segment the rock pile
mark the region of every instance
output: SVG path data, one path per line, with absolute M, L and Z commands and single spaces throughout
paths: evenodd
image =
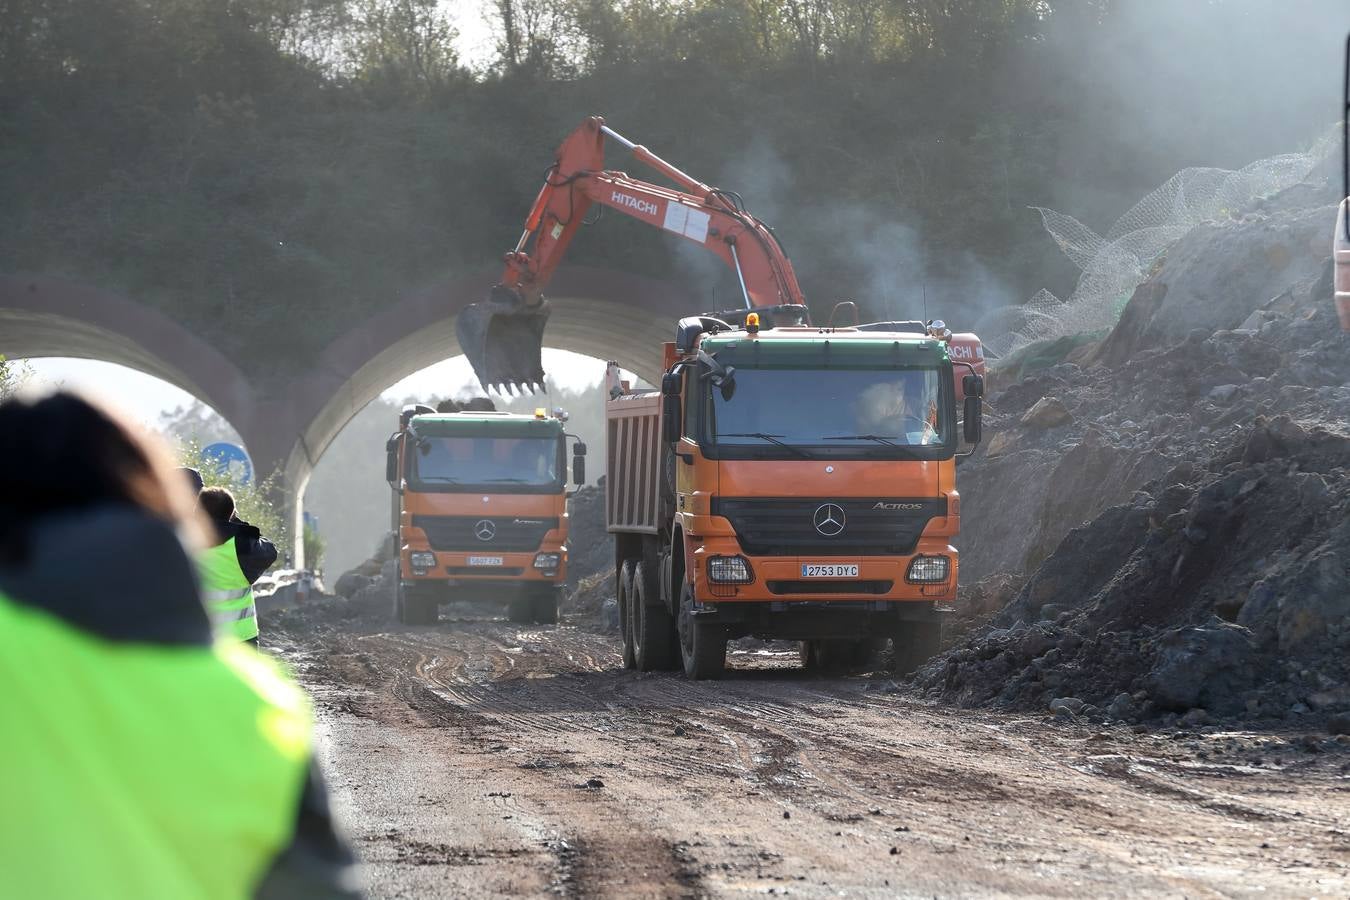
M 1331 223 L 1331 210 L 1290 208 L 1321 192 L 1301 185 L 1240 220 L 1205 228 L 1182 242 L 1133 295 L 1115 331 L 1098 343 L 1067 345 L 1063 361 L 1005 386 L 989 398 L 988 443 L 958 472 L 965 506 L 962 541 L 963 615 L 970 622 L 1006 603 L 991 622 L 919 672 L 915 683 L 932 696 L 964 704 L 1053 709 L 1059 715 L 1134 720 L 1161 716 L 1266 718 L 1350 710 L 1350 672 L 1343 661 L 1350 646 L 1350 336 L 1339 332 L 1332 308 L 1326 227 L 1312 241 L 1312 222 Z M 1169 317 L 1186 325 L 1185 331 L 1167 328 Z

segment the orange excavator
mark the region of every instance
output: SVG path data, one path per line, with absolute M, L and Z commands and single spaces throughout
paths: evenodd
M 606 126 L 602 117 L 589 117 L 563 141 L 528 216 L 516 246 L 505 255 L 505 272 L 486 301 L 470 305 L 457 317 L 457 337 L 483 387 L 507 391 L 541 388 L 544 376 L 539 352 L 550 307 L 542 292 L 594 202 L 702 245 L 720 257 L 737 275 L 746 309 L 757 309 L 786 325 L 807 322 L 807 306 L 788 258 L 769 227 L 747 211 L 739 195 L 708 186 Z M 605 138 L 621 144 L 637 159 L 679 186 L 674 189 L 636 180 L 624 172 L 604 169 Z

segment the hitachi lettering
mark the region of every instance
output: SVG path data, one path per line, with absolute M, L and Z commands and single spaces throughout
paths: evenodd
M 611 198 L 613 202 L 619 205 L 624 206 L 649 215 L 657 215 L 658 211 L 658 207 L 656 203 L 614 191 Z

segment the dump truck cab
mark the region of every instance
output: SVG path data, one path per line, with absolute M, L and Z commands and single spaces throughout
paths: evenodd
M 692 677 L 717 677 L 724 663 L 726 640 L 748 635 L 801 641 L 808 665 L 856 660 L 879 640 L 892 639 L 900 667 L 909 669 L 937 650 L 940 634 L 938 603 L 956 598 L 960 501 L 955 478 L 957 454 L 978 439 L 983 365 L 977 339 L 912 322 L 846 328 L 788 327 L 759 330 L 753 314 L 748 327 L 729 327 L 710 319 L 682 320 L 659 391 L 641 395 L 614 384 L 608 409 L 610 529 L 615 532 L 621 619 L 626 627 L 626 661 L 641 668 L 683 667 Z M 659 483 L 645 483 L 645 468 L 652 467 Z M 660 423 L 643 425 L 643 409 Z M 660 434 L 647 448 L 642 433 Z
M 407 624 L 434 624 L 440 604 L 458 594 L 472 599 L 500 598 L 514 622 L 556 623 L 558 595 L 567 578 L 567 439 L 563 416 L 538 410 L 534 416 L 496 412 L 436 413 L 428 407 L 414 406 L 402 410 L 399 430 L 387 441 L 387 478 L 393 493 L 393 521 L 400 557 L 394 613 Z M 574 444 L 573 478 L 579 485 L 584 479 L 584 444 Z

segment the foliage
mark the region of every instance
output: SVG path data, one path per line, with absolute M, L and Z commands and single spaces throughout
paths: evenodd
M 35 374 L 31 366 L 26 360 L 10 360 L 4 355 L 0 353 L 0 402 L 18 392 Z
M 1105 221 L 1186 164 L 1238 165 L 1283 149 L 1324 124 L 1323 97 L 1291 86 L 1284 70 L 1308 65 L 1309 52 L 1239 55 L 1235 42 L 1314 36 L 1344 0 L 1311 0 L 1301 16 L 1286 16 L 1267 0 L 903 0 L 481 0 L 499 39 L 493 59 L 471 71 L 456 55 L 454 32 L 437 0 L 0 0 L 0 270 L 66 274 L 132 295 L 219 339 L 223 351 L 241 364 L 300 369 L 337 335 L 380 313 L 390 298 L 452 275 L 492 268 L 518 232 L 552 148 L 585 115 L 595 113 L 706 181 L 739 191 L 788 246 L 807 295 L 820 305 L 851 296 L 873 311 L 912 315 L 928 299 L 954 324 L 1048 286 L 1063 294 L 1075 277 L 1027 206 L 1070 208 L 1083 222 Z M 678 280 L 720 297 L 734 294 L 734 279 L 674 240 L 611 215 L 574 244 L 571 261 Z M 1179 35 L 1199 35 L 1191 57 L 1175 52 Z M 1166 73 L 1202 80 L 1192 92 Z M 627 165 L 616 147 L 609 164 Z
M 322 569 L 328 540 L 311 524 L 306 521 L 303 531 L 303 548 L 305 565 L 308 569 L 317 571 Z

